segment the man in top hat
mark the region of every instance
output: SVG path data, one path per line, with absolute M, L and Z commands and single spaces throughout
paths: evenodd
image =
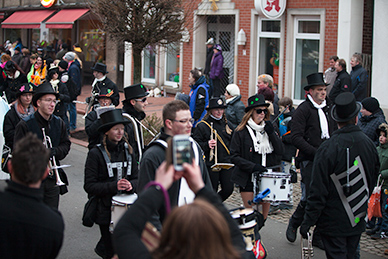
M 350 91 L 337 96 L 331 114 L 332 118 L 337 122 L 339 129 L 332 134 L 330 139 L 323 143 L 316 152 L 312 173 L 310 190 L 307 201 L 303 223 L 300 228 L 301 234 L 305 239 L 311 226 L 316 225 L 316 229 L 320 232 L 327 258 L 355 258 L 356 249 L 362 233 L 365 229 L 365 219 L 369 197 L 376 182 L 379 170 L 379 160 L 376 148 L 372 141 L 356 126 L 358 114 L 361 108 L 361 104 L 357 102 L 355 97 Z
M 69 99 L 71 99 L 69 105 L 68 103 L 68 108 L 70 120 L 70 132 L 73 132 L 76 128 L 77 113 L 76 108 L 76 104 L 72 101 L 76 100 L 78 95 L 80 95 L 82 86 L 81 83 L 81 66 L 79 62 L 75 59 L 75 55 L 74 52 L 67 52 L 62 59 L 68 63 L 68 74 L 69 80 L 71 79 L 75 84 L 75 88 L 74 95 Z
M 50 150 L 50 159 L 55 158 L 56 165 L 59 165 L 59 161 L 65 158 L 69 152 L 71 143 L 67 134 L 65 124 L 62 119 L 54 115 L 53 115 L 59 94 L 54 91 L 50 83 L 46 82 L 37 87 L 34 95 L 32 99 L 32 103 L 37 109 L 35 113 L 20 121 L 16 127 L 14 141 L 15 143 L 29 132 L 36 134 L 47 146 Z M 44 193 L 44 202 L 51 207 L 58 208 L 59 202 L 59 193 L 63 194 L 67 192 L 66 184 L 59 187 L 55 184 L 57 180 L 54 172 L 44 180 L 41 187 Z M 62 169 L 59 169 L 61 180 L 67 184 L 66 176 Z M 43 136 L 43 129 L 46 136 L 50 138 L 51 142 L 51 147 Z
M 113 90 L 113 94 L 112 98 L 113 102 L 113 105 L 116 106 L 119 104 L 119 92 L 117 87 L 116 84 L 107 77 L 106 74 L 108 74 L 107 67 L 105 64 L 101 63 L 97 63 L 90 69 L 93 71 L 93 75 L 95 78 L 92 84 L 92 92 L 93 96 L 100 93 L 101 89 L 106 88 L 104 89 L 109 89 Z
M 145 108 L 148 104 L 147 97 L 149 93 L 143 84 L 139 83 L 134 85 L 128 86 L 124 88 L 125 98 L 123 102 L 123 112 L 129 115 L 135 120 L 136 124 L 129 124 L 126 128 L 131 146 L 134 148 L 135 155 L 138 163 L 140 162 L 141 155 L 144 148 L 144 142 L 143 138 L 142 129 L 140 123 L 146 116 L 145 112 Z M 136 131 L 138 135 L 136 137 Z M 140 143 L 137 141 L 139 139 Z
M 98 103 L 91 112 L 89 112 L 85 119 L 85 130 L 88 136 L 88 143 L 89 141 L 88 149 L 91 150 L 95 146 L 101 142 L 102 136 L 98 130 L 98 129 L 102 124 L 100 119 L 100 115 L 104 112 L 115 109 L 115 107 L 112 103 L 113 101 L 112 97 L 114 93 L 111 89 L 104 88 L 100 90 L 100 94 L 96 96 Z
M 297 162 L 299 163 L 302 178 L 301 182 L 302 196 L 299 204 L 289 221 L 286 233 L 287 240 L 293 243 L 296 239 L 297 229 L 303 221 L 307 199 L 307 196 L 310 190 L 310 185 L 313 162 L 317 149 L 323 142 L 329 138 L 336 128 L 336 124 L 329 115 L 330 108 L 326 102 L 326 92 L 327 84 L 324 82 L 322 73 L 314 73 L 307 76 L 308 85 L 303 88 L 307 93 L 307 97 L 305 101 L 299 105 L 294 114 L 292 119 L 291 132 L 291 137 L 292 143 L 299 151 Z M 313 245 L 323 248 L 322 244 L 319 239 L 319 234 L 314 233 Z

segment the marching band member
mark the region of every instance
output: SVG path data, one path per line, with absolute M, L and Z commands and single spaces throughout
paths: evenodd
M 124 132 L 124 125 L 130 122 L 122 117 L 122 109 L 115 109 L 101 114 L 101 120 L 102 124 L 98 130 L 104 134 L 101 144 L 96 146 L 89 151 L 85 165 L 84 189 L 88 194 L 89 198 L 96 195 L 98 199 L 97 212 L 97 216 L 95 222 L 100 228 L 101 238 L 95 249 L 96 253 L 104 258 L 112 258 L 114 253 L 109 228 L 111 217 L 111 203 L 112 197 L 120 191 L 128 192 L 132 193 L 136 191 L 137 184 L 138 168 L 133 161 L 135 161 L 135 157 L 132 149 Z
M 269 105 L 265 100 L 263 95 L 257 94 L 248 98 L 248 105 L 245 109 L 245 114 L 240 124 L 236 129 L 231 142 L 231 161 L 235 166 L 232 175 L 232 181 L 240 187 L 241 196 L 246 208 L 251 208 L 247 201 L 253 200 L 254 196 L 252 177 L 252 173 L 257 172 L 263 173 L 267 171 L 266 166 L 271 166 L 280 165 L 284 148 L 281 140 L 276 133 L 274 127 L 269 119 L 270 115 L 267 109 Z M 266 219 L 270 208 L 270 203 L 262 203 L 263 207 L 263 213 L 264 219 Z
M 217 192 L 219 183 L 221 184 L 221 189 L 218 193 L 223 202 L 232 194 L 234 186 L 230 179 L 232 170 L 224 168 L 218 171 L 211 167 L 218 161 L 225 163 L 230 163 L 230 153 L 229 149 L 233 131 L 233 127 L 227 120 L 224 114 L 226 106 L 222 98 L 216 97 L 211 99 L 210 99 L 206 114 L 203 120 L 198 123 L 194 132 L 193 137 L 198 143 L 204 151 L 206 164 L 212 184 L 214 190 Z

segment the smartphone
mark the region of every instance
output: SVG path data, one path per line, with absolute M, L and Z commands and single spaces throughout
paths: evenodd
M 182 171 L 183 169 L 183 163 L 187 163 L 191 164 L 192 162 L 193 156 L 192 143 L 187 135 L 177 135 L 172 138 L 172 160 L 174 168 L 177 171 Z

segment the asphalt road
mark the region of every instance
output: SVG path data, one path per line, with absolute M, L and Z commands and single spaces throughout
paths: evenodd
M 97 224 L 90 228 L 84 227 L 81 223 L 81 219 L 84 205 L 87 201 L 87 197 L 83 187 L 84 165 L 88 149 L 72 143 L 70 154 L 60 163 L 72 165 L 66 170 L 70 183 L 69 192 L 60 198 L 60 204 L 59 208 L 65 221 L 65 236 L 63 245 L 58 258 L 62 259 L 75 258 L 92 259 L 99 258 L 93 251 L 96 244 L 100 236 L 99 230 Z M 268 258 L 301 258 L 300 238 L 294 243 L 290 243 L 286 240 L 285 235 L 286 225 L 277 221 L 268 219 L 265 225 L 261 231 L 262 240 L 268 252 Z M 325 258 L 324 251 L 314 248 L 314 258 Z M 361 258 L 375 259 L 380 257 L 365 252 L 361 252 Z

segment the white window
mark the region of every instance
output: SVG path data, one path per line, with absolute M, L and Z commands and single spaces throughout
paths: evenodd
M 299 17 L 295 17 L 294 22 L 293 64 L 293 98 L 297 100 L 305 99 L 305 92 L 303 88 L 307 85 L 307 81 L 306 76 L 319 71 L 320 57 L 321 24 L 319 16 L 301 16 Z
M 179 43 L 177 44 L 172 44 L 168 45 L 167 49 L 165 52 L 165 67 L 164 71 L 165 75 L 165 80 L 164 84 L 168 86 L 172 86 L 173 88 L 177 88 L 179 83 L 180 75 L 180 60 L 181 62 L 180 53 L 180 45 Z
M 148 46 L 143 50 L 142 67 L 142 82 L 155 83 L 156 67 L 156 54 L 154 48 L 150 46 Z

